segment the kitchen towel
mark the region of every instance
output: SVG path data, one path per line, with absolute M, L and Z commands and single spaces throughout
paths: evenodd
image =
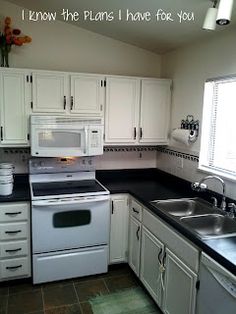
M 180 143 L 185 144 L 187 146 L 191 145 L 190 144 L 195 142 L 197 138 L 197 132 L 192 130 L 186 129 L 181 129 L 177 128 L 179 129 L 174 129 L 172 132 L 172 138 L 176 141 Z

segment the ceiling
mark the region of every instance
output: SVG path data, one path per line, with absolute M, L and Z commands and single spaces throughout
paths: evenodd
M 201 29 L 206 12 L 211 5 L 211 0 L 117 0 L 40 0 L 36 1 L 28 0 L 7 0 L 25 8 L 36 11 L 48 11 L 53 12 L 57 11 L 57 16 L 58 20 L 63 8 L 73 12 L 78 11 L 81 15 L 81 19 L 76 22 L 69 22 L 77 26 L 127 43 L 158 53 L 162 54 L 187 44 L 191 42 L 212 36 L 217 32 L 225 29 L 232 28 L 234 22 L 225 27 L 217 27 L 216 32 L 206 32 Z M 93 11 L 93 19 L 96 13 L 101 12 L 113 12 L 114 19 L 110 22 L 104 21 L 97 22 L 89 20 L 85 21 L 83 15 L 83 11 Z M 126 20 L 126 13 L 128 8 L 131 13 L 142 12 L 150 12 L 151 16 L 151 21 L 138 21 L 132 22 Z M 171 13 L 173 21 L 157 21 L 155 15 L 159 8 L 167 13 Z M 187 21 L 180 23 L 177 14 L 182 11 L 194 13 L 194 21 Z M 122 20 L 118 20 L 118 10 L 122 11 Z M 235 7 L 233 14 L 236 21 Z

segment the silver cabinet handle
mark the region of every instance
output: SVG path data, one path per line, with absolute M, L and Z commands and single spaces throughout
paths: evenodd
M 136 140 L 137 135 L 137 131 L 135 126 L 134 128 L 134 140 Z
M 139 236 L 140 226 L 138 226 L 136 233 L 137 240 L 139 241 L 140 237 Z
M 5 231 L 5 234 L 16 234 L 21 232 L 21 230 L 17 230 L 13 231 Z
M 15 216 L 20 214 L 23 212 L 17 212 L 9 213 L 11 212 L 6 212 L 5 215 L 10 216 Z
M 74 99 L 73 101 L 73 96 L 71 96 L 71 104 L 70 109 L 73 110 L 73 105 Z
M 6 268 L 6 269 L 11 270 L 15 270 L 22 267 L 22 265 L 16 265 L 18 266 L 13 266 L 9 267 L 11 266 L 7 267 Z
M 19 248 L 15 249 L 6 249 L 5 252 L 8 253 L 12 253 L 17 252 L 22 250 L 22 248 Z
M 158 261 L 160 265 L 162 264 L 161 257 L 162 252 L 162 248 L 161 248 L 159 253 L 158 256 Z
M 142 139 L 143 135 L 143 130 L 141 126 L 140 128 L 140 139 Z
M 133 212 L 137 213 L 138 215 L 139 213 L 139 211 L 134 208 L 132 208 Z
M 66 109 L 66 97 L 65 95 L 63 100 L 64 110 Z

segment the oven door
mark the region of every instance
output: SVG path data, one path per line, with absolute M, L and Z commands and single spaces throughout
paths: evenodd
M 86 197 L 79 199 L 69 200 L 71 199 L 33 201 L 32 206 L 32 227 L 33 249 L 33 253 L 38 253 L 55 251 L 67 249 L 72 249 L 107 244 L 109 237 L 109 196 L 96 196 L 94 197 Z
M 88 148 L 88 128 L 87 126 L 80 128 L 71 128 L 68 126 L 46 127 L 41 126 L 43 125 L 32 125 L 31 130 L 31 155 L 41 157 L 54 157 L 77 156 L 86 156 Z

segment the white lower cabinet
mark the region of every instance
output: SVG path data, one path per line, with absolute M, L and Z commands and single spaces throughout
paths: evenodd
M 12 203 L 1 203 L 0 206 L 0 271 L 0 282 L 6 280 L 22 278 L 29 277 L 31 276 L 31 261 L 30 238 L 30 204 L 27 202 L 16 202 Z
M 196 295 L 196 291 L 197 275 L 188 267 L 175 255 L 168 249 L 166 249 L 165 275 L 164 291 L 163 306 L 163 310 L 165 314 L 195 314 Z
M 199 252 L 185 239 L 171 229 L 155 216 L 152 215 L 148 210 L 144 209 L 143 214 L 142 240 L 141 253 L 141 271 L 140 278 L 143 283 L 156 302 L 165 314 L 194 314 L 195 310 L 196 296 L 197 290 L 196 286 L 197 282 L 196 265 L 192 260 L 192 255 L 199 259 Z M 174 240 L 176 246 L 172 249 Z M 185 257 L 189 255 L 189 260 Z
M 159 306 L 161 306 L 162 294 L 162 290 L 163 278 L 161 270 L 161 262 L 163 255 L 164 249 L 164 245 L 155 237 L 143 226 L 142 233 L 142 238 L 141 263 L 140 278 L 142 282 L 153 298 Z
M 193 314 L 195 313 L 199 262 L 199 250 L 185 238 L 148 210 L 142 206 L 143 205 L 131 197 L 129 232 L 129 265 L 139 278 L 157 304 L 165 314 Z
M 128 195 L 122 194 L 118 195 L 111 196 L 111 218 L 110 241 L 110 249 L 109 256 L 110 256 L 109 260 L 110 264 L 115 263 L 127 262 L 128 248 L 128 215 L 129 211 L 128 204 Z
M 131 216 L 130 218 L 129 229 L 129 257 L 128 262 L 129 260 L 129 265 L 138 277 L 139 276 L 140 266 L 140 262 L 141 242 L 141 223 L 136 219 Z

